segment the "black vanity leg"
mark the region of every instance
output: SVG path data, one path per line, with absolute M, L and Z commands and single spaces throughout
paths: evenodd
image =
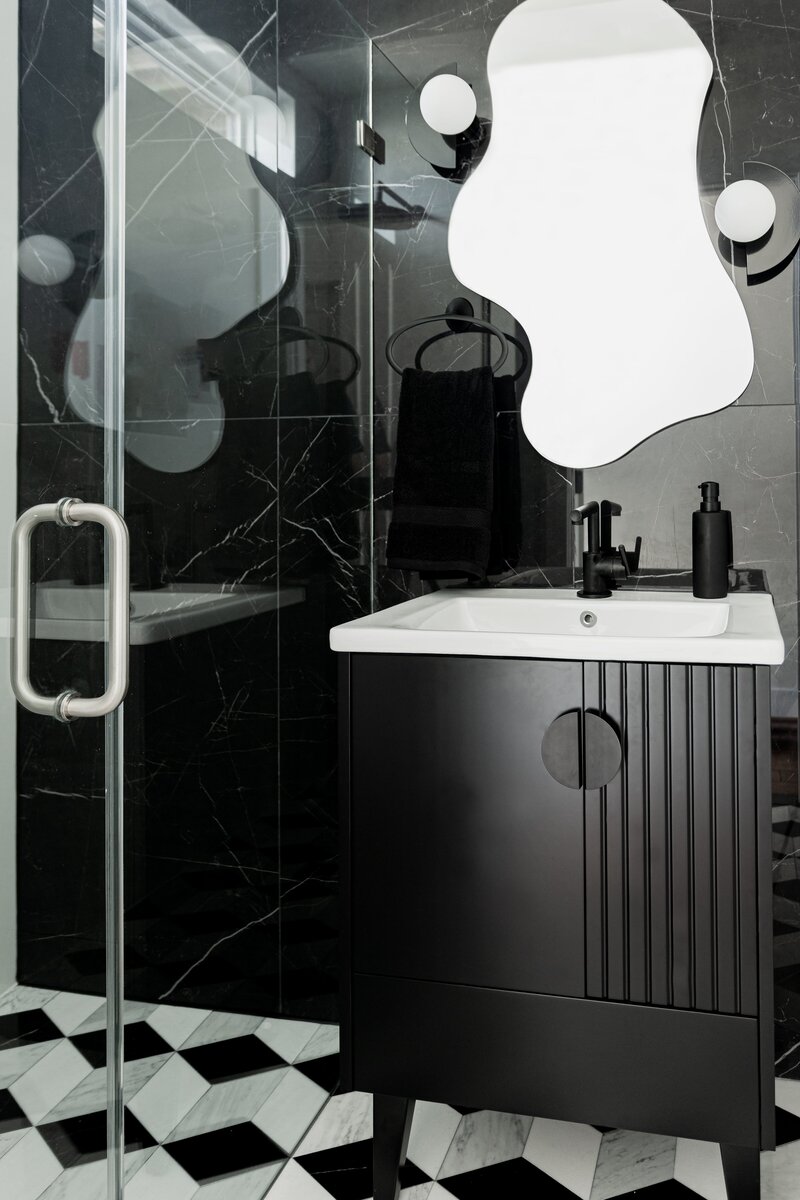
M 760 1154 L 758 1149 L 723 1144 L 720 1147 L 728 1200 L 759 1200 L 760 1192 Z
M 398 1200 L 400 1189 L 398 1174 L 401 1166 L 405 1164 L 408 1144 L 415 1103 L 412 1099 L 375 1094 L 373 1112 L 373 1200 Z

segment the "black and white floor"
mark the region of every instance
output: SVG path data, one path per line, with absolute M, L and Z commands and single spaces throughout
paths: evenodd
M 334 1094 L 338 1071 L 338 1036 L 334 1026 L 129 1002 L 126 1007 L 126 1200 L 264 1200 L 370 1200 L 372 1099 L 362 1093 Z M 718 1148 L 711 1144 L 421 1102 L 417 1105 L 402 1182 L 402 1200 L 575 1200 L 694 1200 L 726 1200 Z M 105 1200 L 105 1005 L 99 998 L 18 986 L 0 998 L 0 1197 L 16 1200 Z M 800 1081 L 779 1079 L 778 1151 L 762 1155 L 762 1200 L 797 1200 L 800 1195 Z
M 125 1009 L 126 1200 L 261 1200 L 334 1088 L 338 1070 L 338 1032 L 334 1026 L 129 1002 Z M 0 998 L 0 1197 L 4 1200 L 106 1200 L 105 1002 L 95 997 L 16 986 Z
M 408 1163 L 401 1178 L 401 1200 L 554 1200 L 612 1200 L 698 1200 L 727 1200 L 718 1147 L 713 1144 L 482 1111 L 458 1110 L 441 1104 L 417 1104 L 409 1145 Z M 271 1188 L 269 1200 L 367 1200 L 371 1195 L 371 1098 L 352 1093 L 331 1098 Z M 778 1080 L 778 1151 L 762 1155 L 762 1200 L 797 1200 L 800 1195 L 800 1082 Z

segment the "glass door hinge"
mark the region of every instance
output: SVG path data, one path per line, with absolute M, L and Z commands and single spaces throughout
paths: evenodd
M 357 120 L 357 145 L 379 164 L 385 163 L 386 144 L 384 138 L 364 120 Z

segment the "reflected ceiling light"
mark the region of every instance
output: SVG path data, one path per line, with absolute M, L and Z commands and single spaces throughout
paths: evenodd
M 471 126 L 477 114 L 477 103 L 475 94 L 468 82 L 453 74 L 443 73 L 434 76 L 427 81 L 421 90 L 419 100 L 420 108 L 423 118 L 431 128 L 442 135 L 451 136 L 461 134 Z
M 33 235 L 24 239 L 20 243 L 18 253 L 18 265 L 19 273 L 30 282 L 42 286 L 52 286 L 65 281 L 72 275 L 75 267 L 75 259 L 71 249 L 63 240 L 47 235 Z
M 715 206 L 715 220 L 722 234 L 733 242 L 745 244 L 755 241 L 769 232 L 775 221 L 777 209 L 775 198 L 769 188 L 764 184 L 752 179 L 742 179 L 731 184 L 720 193 Z

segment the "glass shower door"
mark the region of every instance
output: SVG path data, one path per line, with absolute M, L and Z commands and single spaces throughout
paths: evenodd
M 129 672 L 129 546 L 123 513 L 124 191 L 124 0 L 51 7 L 46 0 L 23 0 L 0 13 L 0 84 L 4 117 L 0 137 L 7 167 L 19 160 L 18 188 L 5 188 L 0 209 L 0 304 L 3 310 L 3 426 L 0 496 L 7 548 L 0 557 L 5 608 L 0 756 L 4 800 L 0 833 L 0 1194 L 20 1199 L 119 1197 L 122 1191 L 121 830 L 123 742 L 122 706 Z M 152 1141 L 131 1127 L 132 1150 L 144 1157 Z

